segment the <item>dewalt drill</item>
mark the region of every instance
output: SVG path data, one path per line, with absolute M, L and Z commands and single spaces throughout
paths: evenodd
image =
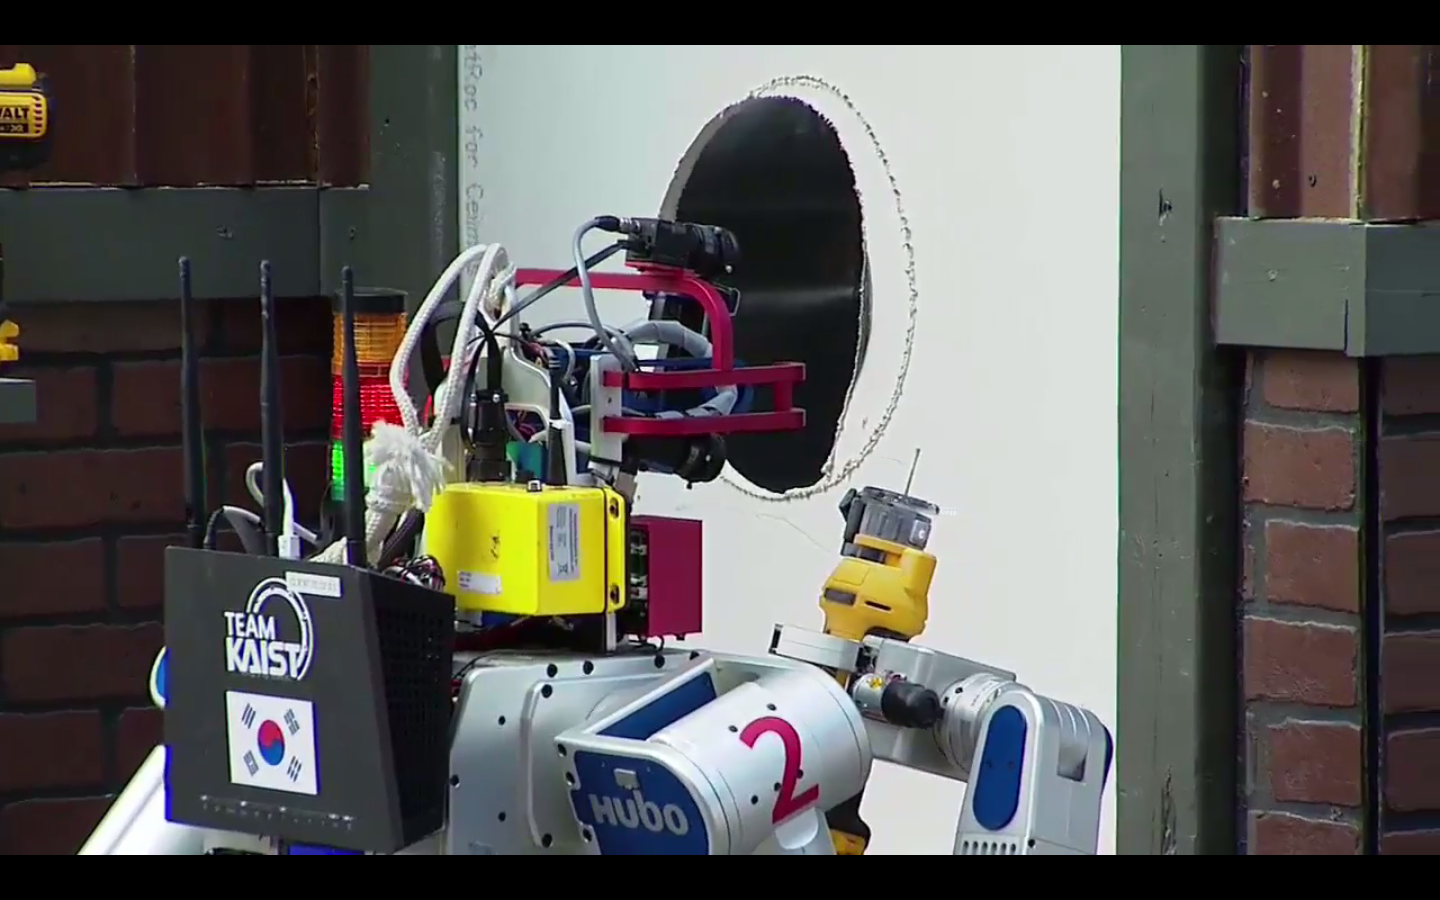
M 839 563 L 825 583 L 820 601 L 825 633 L 856 641 L 872 635 L 906 642 L 922 633 L 928 617 L 928 595 L 937 559 L 925 551 L 937 506 L 907 495 L 874 487 L 849 490 L 839 505 L 846 522 Z M 860 816 L 861 794 L 830 810 L 827 817 L 837 855 L 863 855 L 870 838 L 870 829 Z M 938 714 L 938 700 L 928 691 L 899 681 L 886 688 L 886 704 L 904 718 L 912 701 L 918 706 L 913 712 L 914 726 L 933 724 L 922 720 Z M 836 673 L 842 687 L 848 687 L 849 675 Z
M 48 160 L 50 146 L 50 103 L 44 80 L 30 64 L 19 64 L 7 69 L 0 69 L 0 173 L 33 169 Z M 3 287 L 3 246 L 0 246 L 0 363 L 18 360 L 19 348 L 13 343 L 19 337 L 19 326 L 6 317 Z

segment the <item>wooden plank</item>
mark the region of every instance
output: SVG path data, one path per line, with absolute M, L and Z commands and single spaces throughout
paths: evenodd
M 327 186 L 356 186 L 366 183 L 369 175 L 369 45 L 317 45 L 316 49 L 316 132 L 318 151 L 318 177 L 321 184 Z
M 305 45 L 250 45 L 248 66 L 251 92 L 251 138 L 253 142 L 254 180 L 259 183 L 291 183 L 315 181 L 315 148 L 314 127 L 310 107 L 315 58 Z
M 1403 221 L 1440 218 L 1440 81 L 1435 75 L 1437 45 L 1372 45 L 1367 48 L 1365 64 L 1363 191 L 1365 217 L 1370 220 Z
M 136 159 L 140 184 L 149 186 L 247 185 L 255 182 L 255 148 L 251 110 L 251 49 L 244 45 L 136 45 L 135 54 Z
M 51 161 L 35 171 L 0 177 L 0 185 L 19 186 L 31 183 L 130 185 L 136 182 L 134 134 L 133 49 L 130 45 L 0 45 L 0 68 L 28 61 L 46 76 L 56 105 Z

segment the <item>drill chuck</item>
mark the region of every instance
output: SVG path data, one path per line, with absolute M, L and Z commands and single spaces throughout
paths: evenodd
M 857 536 L 863 536 L 911 548 L 917 551 L 924 551 L 930 535 L 933 518 L 940 511 L 937 506 L 921 499 L 875 487 L 866 487 L 858 491 L 850 489 L 839 504 L 840 511 L 846 520 L 842 549 L 843 555 L 868 559 L 867 549 L 855 543 Z
M 925 687 L 899 678 L 888 678 L 878 675 L 871 675 L 853 679 L 850 689 L 852 696 L 864 716 L 903 728 L 928 729 L 937 724 L 943 716 L 943 709 L 938 693 Z

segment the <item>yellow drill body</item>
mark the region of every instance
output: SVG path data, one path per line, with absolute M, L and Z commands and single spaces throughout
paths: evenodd
M 840 507 L 847 520 L 841 559 L 825 583 L 820 600 L 825 633 L 856 642 L 873 635 L 907 642 L 923 633 L 928 617 L 928 594 L 938 560 L 925 550 L 934 506 L 904 495 L 873 488 L 848 492 Z M 869 829 L 860 816 L 860 795 L 833 808 L 828 815 L 836 855 L 863 855 L 869 840 Z M 848 687 L 849 674 L 837 671 L 836 676 L 842 687 Z

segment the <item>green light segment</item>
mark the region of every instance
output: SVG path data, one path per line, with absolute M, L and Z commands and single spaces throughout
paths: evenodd
M 344 455 L 342 441 L 332 441 L 331 452 L 332 498 L 336 501 L 344 501 Z M 365 482 L 367 489 L 372 482 L 375 469 L 374 465 L 366 467 Z

